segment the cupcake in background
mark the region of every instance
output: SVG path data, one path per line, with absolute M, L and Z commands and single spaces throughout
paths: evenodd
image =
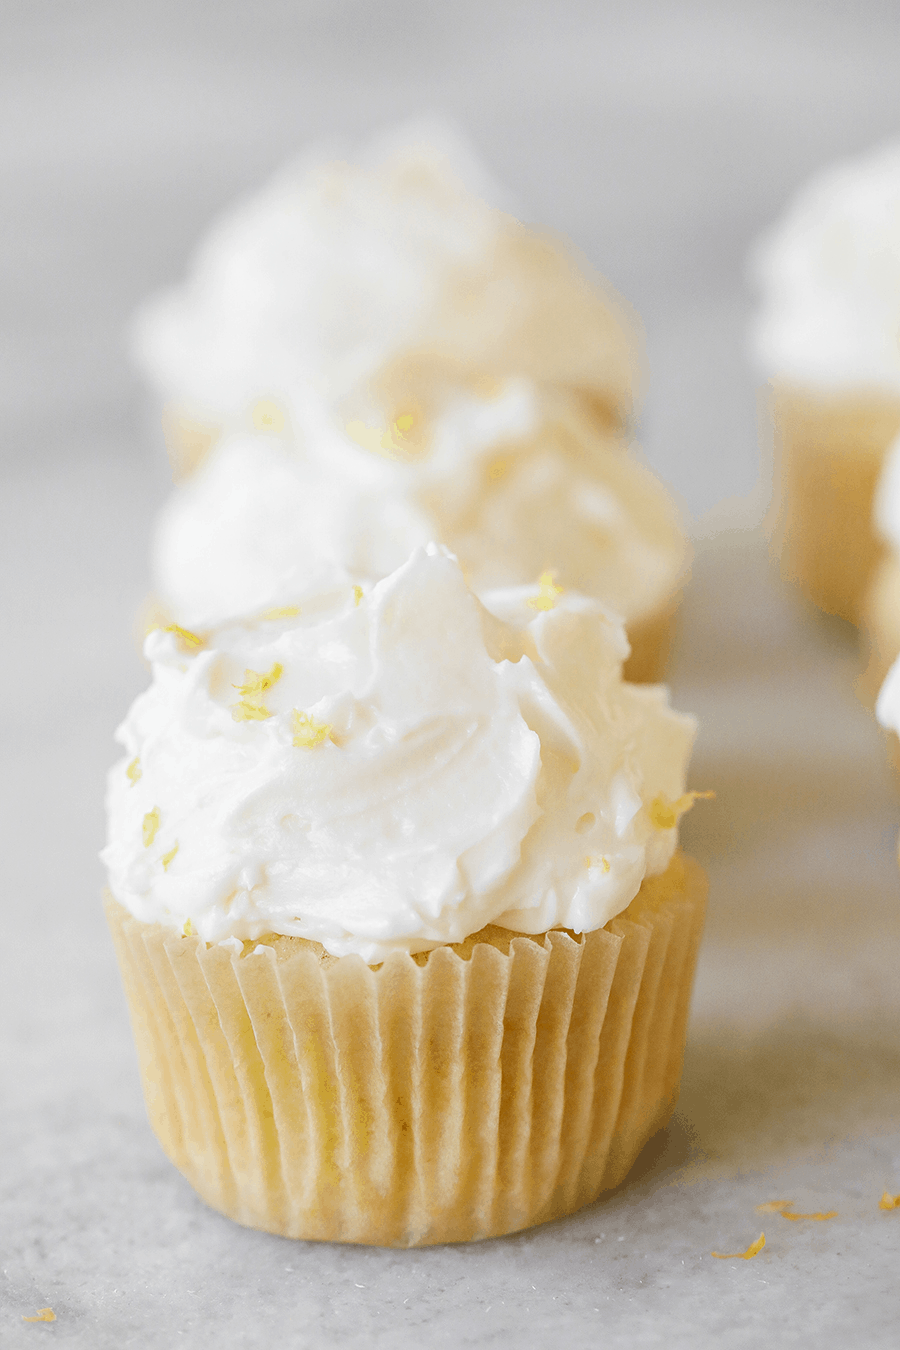
M 144 305 L 134 327 L 134 355 L 165 404 L 165 420 L 176 479 L 190 471 L 223 428 L 301 429 L 322 414 L 353 437 L 402 442 L 405 451 L 423 453 L 447 403 L 514 376 L 576 392 L 604 426 L 621 424 L 632 410 L 639 357 L 636 319 L 619 297 L 556 238 L 537 233 L 491 203 L 503 196 L 449 126 L 430 122 L 412 125 L 370 143 L 352 162 L 326 153 L 312 154 L 279 172 L 268 185 L 223 216 L 202 241 L 185 282 Z
M 598 603 L 567 592 L 538 605 L 527 587 L 495 592 L 480 605 L 451 556 L 431 545 L 375 586 L 323 585 L 296 614 L 273 614 L 197 637 L 179 630 L 147 637 L 154 678 L 117 733 L 125 754 L 109 777 L 108 912 L 130 1005 L 151 1120 L 165 1150 L 209 1204 L 243 1223 L 294 1237 L 406 1246 L 495 1236 L 570 1212 L 621 1182 L 648 1138 L 668 1120 L 677 1092 L 690 987 L 706 894 L 702 871 L 677 851 L 677 820 L 693 800 L 684 783 L 695 723 L 670 709 L 665 690 L 621 683 L 625 633 Z
M 547 581 L 597 595 L 625 618 L 633 650 L 628 678 L 651 681 L 662 678 L 687 560 L 686 541 L 670 497 L 625 440 L 639 364 L 636 322 L 622 302 L 558 241 L 537 234 L 492 204 L 501 194 L 448 129 L 428 124 L 379 140 L 353 164 L 315 158 L 287 170 L 218 225 L 202 245 L 187 283 L 147 305 L 135 328 L 138 355 L 165 400 L 178 487 L 156 530 L 154 571 L 160 605 L 175 623 L 203 628 L 239 614 L 299 602 L 301 587 L 330 568 L 359 579 L 384 577 L 418 544 L 437 539 L 456 552 L 474 589 Z
M 860 693 L 869 704 L 874 700 L 900 650 L 900 437 L 897 437 L 888 451 L 875 493 L 873 528 L 882 547 L 882 552 L 872 572 L 863 601 L 860 625 L 862 642 L 868 662 L 866 670 L 860 682 Z
M 872 500 L 886 452 L 900 425 L 900 144 L 892 144 L 822 172 L 800 191 L 784 218 L 758 245 L 752 267 L 762 296 L 751 339 L 757 365 L 772 385 L 776 459 L 773 509 L 782 573 L 822 609 L 857 623 L 881 548 L 872 524 Z
M 458 557 L 471 587 L 480 594 L 498 586 L 532 583 L 552 596 L 561 588 L 596 594 L 625 620 L 632 649 L 625 673 L 629 679 L 652 682 L 662 677 L 676 594 L 685 570 L 685 540 L 668 493 L 613 432 L 601 433 L 581 403 L 570 394 L 544 393 L 527 380 L 509 380 L 487 398 L 459 398 L 437 427 L 427 456 L 377 453 L 323 423 L 307 449 L 291 439 L 263 433 L 224 435 L 192 477 L 177 486 L 158 519 L 152 544 L 155 596 L 169 622 L 203 632 L 230 619 L 303 603 L 304 594 L 326 577 L 357 582 L 387 576 L 418 546 L 437 539 Z

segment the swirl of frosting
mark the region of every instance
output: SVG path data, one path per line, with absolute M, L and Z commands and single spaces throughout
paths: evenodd
M 209 422 L 233 426 L 261 400 L 275 400 L 296 430 L 319 404 L 341 425 L 404 445 L 420 443 L 449 395 L 512 375 L 577 387 L 615 419 L 628 414 L 635 371 L 635 326 L 622 301 L 584 269 L 561 243 L 535 233 L 481 198 L 498 196 L 471 155 L 448 128 L 438 125 L 406 128 L 373 144 L 352 164 L 313 154 L 281 171 L 266 187 L 222 218 L 202 243 L 187 281 L 145 305 L 136 322 L 133 342 L 137 359 L 168 401 Z
M 357 953 L 373 964 L 397 948 L 413 952 L 462 939 L 490 923 L 530 933 L 561 925 L 579 932 L 600 927 L 629 904 L 645 876 L 664 871 L 675 847 L 677 816 L 684 807 L 684 774 L 695 730 L 693 719 L 671 711 L 664 688 L 622 684 L 625 633 L 596 603 L 549 585 L 496 592 L 483 607 L 468 589 L 457 562 L 444 550 L 430 545 L 369 590 L 342 583 L 309 596 L 300 613 L 276 612 L 202 638 L 180 629 L 150 633 L 146 647 L 154 678 L 116 733 L 126 753 L 109 774 L 107 864 L 112 892 L 138 919 L 196 932 L 209 942 L 285 933 L 319 941 L 332 954 Z
M 892 142 L 861 158 L 833 166 L 813 178 L 798 194 L 784 218 L 758 245 L 751 265 L 763 296 L 753 330 L 751 346 L 764 373 L 813 388 L 847 390 L 870 389 L 895 394 L 900 390 L 900 146 Z
M 164 608 L 179 624 L 205 629 L 242 614 L 300 601 L 306 588 L 326 575 L 377 579 L 396 569 L 416 546 L 438 539 L 456 554 L 474 591 L 527 582 L 550 570 L 563 585 L 597 596 L 631 623 L 660 608 L 677 587 L 684 568 L 686 545 L 671 499 L 653 474 L 613 435 L 600 436 L 575 400 L 538 391 L 528 380 L 508 380 L 490 397 L 460 396 L 442 418 L 427 453 L 407 456 L 375 454 L 324 423 L 305 446 L 264 433 L 234 434 L 219 441 L 195 474 L 178 485 L 157 521 L 153 547 L 155 588 Z

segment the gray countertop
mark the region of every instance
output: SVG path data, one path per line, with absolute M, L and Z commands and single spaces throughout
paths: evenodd
M 0 810 L 4 886 L 0 909 L 0 1345 L 11 1350 L 48 1342 L 90 1350 L 231 1347 L 636 1347 L 895 1346 L 900 1213 L 878 1210 L 882 1191 L 900 1192 L 900 880 L 895 853 L 900 804 L 881 735 L 853 692 L 859 664 L 853 631 L 810 613 L 771 573 L 762 534 L 753 380 L 743 357 L 743 252 L 795 181 L 821 162 L 896 130 L 896 8 L 845 4 L 637 5 L 626 24 L 588 4 L 427 6 L 339 4 L 190 5 L 56 7 L 12 0 L 3 13 L 0 157 L 8 198 L 0 257 L 4 479 L 0 523 L 4 658 L 0 665 Z M 406 1252 L 296 1243 L 241 1229 L 206 1209 L 163 1157 L 145 1120 L 123 997 L 100 910 L 103 775 L 114 754 L 110 732 L 146 675 L 128 634 L 145 587 L 148 524 L 167 487 L 162 454 L 148 440 L 121 330 L 137 298 L 181 270 L 186 249 L 211 213 L 313 133 L 389 121 L 428 103 L 454 112 L 535 217 L 569 231 L 643 311 L 651 360 L 643 435 L 649 457 L 682 495 L 699 539 L 672 669 L 673 701 L 702 719 L 691 781 L 718 794 L 685 819 L 684 844 L 709 869 L 712 891 L 677 1117 L 617 1193 L 565 1221 L 489 1243 Z M 793 1223 L 755 1206 L 779 1199 L 838 1218 Z M 742 1251 L 764 1227 L 768 1245 L 753 1261 L 717 1261 L 711 1251 Z M 54 1324 L 21 1321 L 49 1304 Z

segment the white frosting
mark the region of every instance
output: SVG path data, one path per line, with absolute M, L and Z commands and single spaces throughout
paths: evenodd
M 295 429 L 305 423 L 310 403 L 322 405 L 341 427 L 353 420 L 384 429 L 411 401 L 431 416 L 435 399 L 486 377 L 514 374 L 584 388 L 627 413 L 634 367 L 633 326 L 620 301 L 587 276 L 563 245 L 538 236 L 481 198 L 497 196 L 465 147 L 445 127 L 411 127 L 373 144 L 352 164 L 314 155 L 286 168 L 255 196 L 241 203 L 214 226 L 197 253 L 187 282 L 146 305 L 135 325 L 135 356 L 166 398 L 200 419 L 231 425 L 263 397 L 280 401 Z
M 758 244 L 752 267 L 762 291 L 762 303 L 752 334 L 754 353 L 765 374 L 814 388 L 846 390 L 868 389 L 900 394 L 900 144 L 889 144 L 861 158 L 829 168 L 809 182 L 796 197 L 784 219 Z
M 662 486 L 616 438 L 601 436 L 571 398 L 553 401 L 525 380 L 509 380 L 488 397 L 460 396 L 442 413 L 424 454 L 375 453 L 323 423 L 305 451 L 289 440 L 261 433 L 226 436 L 212 451 L 197 472 L 176 488 L 157 523 L 153 548 L 155 588 L 164 608 L 182 626 L 204 630 L 233 617 L 295 602 L 325 577 L 379 578 L 396 569 L 416 545 L 439 539 L 458 556 L 474 590 L 530 582 L 549 569 L 563 585 L 596 595 L 630 622 L 658 609 L 676 589 L 685 561 L 685 541 L 672 503 Z
M 887 729 L 891 730 L 900 735 L 900 657 L 898 657 L 891 667 L 880 690 L 876 703 L 876 716 L 879 723 Z
M 629 904 L 645 876 L 665 870 L 676 844 L 676 830 L 651 823 L 651 805 L 679 799 L 695 728 L 693 719 L 671 711 L 664 688 L 622 684 L 620 666 L 628 648 L 621 627 L 594 602 L 571 594 L 536 595 L 534 587 L 492 595 L 490 613 L 469 593 L 455 559 L 433 545 L 363 594 L 344 585 L 310 598 L 298 617 L 269 619 L 219 630 L 197 651 L 174 632 L 152 632 L 145 648 L 154 668 L 152 686 L 137 699 L 117 735 L 126 752 L 108 781 L 109 841 L 104 853 L 113 893 L 138 919 L 182 929 L 187 921 L 208 942 L 281 933 L 318 940 L 333 954 L 357 953 L 373 964 L 395 949 L 415 951 L 462 939 L 491 922 L 530 933 L 561 925 L 580 932 L 600 927 Z M 268 687 L 254 693 L 254 674 L 271 676 Z

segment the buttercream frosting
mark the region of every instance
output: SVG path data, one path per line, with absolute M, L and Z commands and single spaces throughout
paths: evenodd
M 483 605 L 470 593 L 455 558 L 431 544 L 375 585 L 325 584 L 296 611 L 271 613 L 200 636 L 177 629 L 152 632 L 145 641 L 154 676 L 116 733 L 125 753 L 109 774 L 107 864 L 112 892 L 137 918 L 218 941 L 287 933 L 315 940 L 337 956 L 355 952 L 373 964 L 397 948 L 413 952 L 462 939 L 490 923 L 529 933 L 561 925 L 579 932 L 600 927 L 629 904 L 645 876 L 663 872 L 674 850 L 694 721 L 669 709 L 665 688 L 623 684 L 620 669 L 628 648 L 622 627 L 596 602 L 561 590 L 553 581 L 492 593 Z
M 817 389 L 845 391 L 871 389 L 900 394 L 900 143 L 887 144 L 862 157 L 833 166 L 818 174 L 798 193 L 784 217 L 757 245 L 751 265 L 763 299 L 751 334 L 756 360 L 767 375 Z
M 163 606 L 179 624 L 206 629 L 240 614 L 295 602 L 324 575 L 379 579 L 397 568 L 415 546 L 436 539 L 453 549 L 475 591 L 530 581 L 551 570 L 562 584 L 598 596 L 630 622 L 659 609 L 676 589 L 685 563 L 685 541 L 671 499 L 653 474 L 613 434 L 602 435 L 573 398 L 547 393 L 525 379 L 509 379 L 488 394 L 461 394 L 445 410 L 425 452 L 378 452 L 328 425 L 327 419 L 304 442 L 265 433 L 235 433 L 218 442 L 195 474 L 177 486 L 157 522 L 153 545 L 154 584 Z
M 279 172 L 268 185 L 223 216 L 201 243 L 186 282 L 144 305 L 134 327 L 135 356 L 167 401 L 208 422 L 235 425 L 261 401 L 275 401 L 295 430 L 318 405 L 342 427 L 351 424 L 389 436 L 412 411 L 421 434 L 449 394 L 511 375 L 578 387 L 622 416 L 629 410 L 635 371 L 634 324 L 622 301 L 588 271 L 561 242 L 535 232 L 484 199 L 499 196 L 469 151 L 447 126 L 413 125 L 375 141 L 350 161 L 316 151 Z

